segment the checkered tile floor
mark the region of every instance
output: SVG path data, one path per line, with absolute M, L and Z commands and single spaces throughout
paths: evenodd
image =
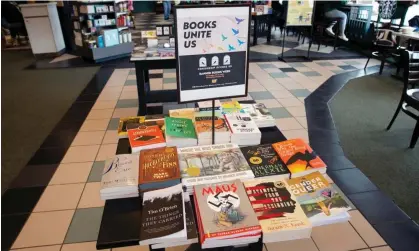
M 134 69 L 116 69 L 113 73 L 74 140 L 53 177 L 41 197 L 12 247 L 13 250 L 32 251 L 94 251 L 103 211 L 104 203 L 99 196 L 101 173 L 106 159 L 114 156 L 118 140 L 116 128 L 120 117 L 137 115 L 138 103 Z M 336 60 L 305 63 L 250 63 L 249 96 L 237 100 L 253 99 L 266 105 L 276 119 L 276 124 L 287 138 L 300 137 L 308 141 L 305 111 L 303 100 L 333 74 L 363 68 L 366 59 L 342 61 Z M 313 228 L 312 239 L 299 240 L 266 245 L 265 249 L 269 251 L 294 251 L 298 250 L 313 251 L 361 250 L 386 251 L 391 250 L 364 217 L 354 208 L 350 213 L 352 217 L 351 222 Z M 150 72 L 152 90 L 176 89 L 175 70 L 154 70 Z M 134 247 L 112 249 L 120 251 L 148 250 L 148 247 Z M 187 246 L 168 249 L 177 251 L 186 250 Z M 372 61 L 370 65 L 377 65 L 379 61 Z M 170 104 L 171 109 L 177 105 Z M 168 104 L 154 104 L 166 106 Z

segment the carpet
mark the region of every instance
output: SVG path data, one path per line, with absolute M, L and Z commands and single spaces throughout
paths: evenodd
M 402 82 L 387 76 L 371 75 L 352 80 L 335 96 L 330 105 L 335 124 L 346 156 L 384 192 L 392 198 L 398 206 L 402 209 L 415 221 L 419 223 L 419 145 L 414 149 L 408 148 L 415 123 L 415 120 L 401 112 L 389 132 L 385 130 L 393 115 L 399 101 L 403 86 Z
M 2 66 L 1 85 L 1 99 L 2 137 L 1 144 L 2 148 L 1 171 L 1 189 L 3 194 L 12 180 L 20 171 L 38 149 L 44 140 L 49 134 L 91 79 L 97 71 L 99 67 L 76 68 L 45 70 L 25 70 L 23 69 L 35 61 L 31 51 L 3 51 L 1 59 Z

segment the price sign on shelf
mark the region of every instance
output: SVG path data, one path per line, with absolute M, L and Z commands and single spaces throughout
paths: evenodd
M 177 77 L 178 89 L 178 99 L 180 103 L 205 100 L 247 96 L 249 46 L 250 6 L 242 4 L 233 5 L 178 6 L 175 10 Z

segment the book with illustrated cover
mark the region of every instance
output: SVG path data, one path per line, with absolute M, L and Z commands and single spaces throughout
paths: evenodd
M 263 178 L 243 182 L 250 201 L 261 225 L 263 234 L 263 243 L 291 240 L 305 238 L 309 238 L 311 233 L 311 224 L 298 203 L 295 197 L 291 192 L 285 181 L 274 177 L 267 177 Z
M 139 196 L 138 189 L 138 176 L 139 156 L 130 154 L 121 154 L 117 155 L 112 159 L 107 160 L 102 174 L 100 195 L 101 195 L 102 200 L 122 198 L 135 197 Z
M 169 137 L 186 138 L 191 138 L 196 139 L 196 135 L 193 123 L 191 119 L 184 118 L 180 118 L 166 117 L 165 119 L 166 131 L 166 135 L 171 136 Z
M 119 138 L 127 138 L 128 136 L 128 130 L 132 129 L 136 129 L 140 127 L 145 121 L 145 117 L 143 116 L 137 116 L 133 117 L 129 117 L 121 118 L 119 122 L 118 129 L 118 134 Z
M 142 213 L 140 232 L 140 245 L 146 245 L 169 242 L 180 241 L 187 241 L 187 234 L 185 216 L 184 200 L 183 196 L 182 187 L 179 183 L 178 185 L 162 189 L 146 192 L 143 194 Z
M 305 143 L 303 139 L 297 138 L 275 143 L 272 145 L 282 160 L 287 166 L 291 173 L 292 178 L 301 176 L 305 175 L 309 173 L 318 171 L 322 173 L 326 173 L 326 165 L 307 143 Z
M 257 241 L 262 231 L 257 218 L 248 199 L 242 183 L 238 179 L 233 181 L 213 184 L 209 185 L 200 185 L 194 187 L 194 193 L 195 207 L 199 230 L 200 244 L 210 243 L 214 243 L 228 239 L 234 244 L 235 239 L 231 239 L 250 235 L 255 236 Z
M 175 118 L 187 118 L 193 120 L 194 120 L 195 109 L 193 108 L 182 108 L 184 109 L 179 109 L 169 110 L 169 116 Z
M 128 136 L 131 148 L 133 153 L 146 149 L 161 147 L 166 145 L 162 130 L 157 125 L 151 126 L 147 126 L 143 125 L 136 129 L 128 130 Z
M 314 226 L 317 226 L 346 221 L 350 220 L 350 215 L 346 212 L 352 209 L 342 196 L 324 177 L 320 172 L 314 172 L 303 176 L 286 180 L 291 190 L 296 197 L 304 212 Z
M 251 146 L 246 147 L 242 147 L 241 150 L 253 172 L 255 176 L 255 178 L 269 176 L 276 176 L 279 178 L 289 178 L 290 173 L 286 166 L 284 165 L 279 157 L 273 148 L 271 144 L 267 144 L 263 145 Z
M 162 147 L 153 149 L 143 150 L 140 152 L 139 185 L 141 191 L 144 191 L 152 189 L 158 189 L 175 185 L 180 183 L 180 171 L 178 161 L 177 147 Z
M 178 147 L 179 162 L 183 185 L 186 186 L 188 192 L 191 192 L 193 186 L 203 184 L 208 184 L 239 179 L 244 180 L 254 178 L 253 173 L 238 146 L 234 144 L 219 144 L 217 145 L 213 145 L 179 148 Z
M 276 126 L 276 124 L 275 120 L 269 111 L 263 103 L 256 103 L 254 104 L 241 104 L 243 112 L 250 114 L 250 115 L 259 128 Z
M 208 120 L 212 120 L 212 110 L 208 110 L 204 111 L 196 111 L 194 114 L 194 120 L 197 121 Z M 215 110 L 214 113 L 214 117 L 215 121 L 217 119 L 223 118 L 223 116 L 221 112 L 221 110 Z
M 261 133 L 258 127 L 249 114 L 245 113 L 227 113 L 229 114 L 224 114 L 224 116 L 231 132 L 231 142 L 240 145 L 256 145 L 260 144 L 261 138 Z

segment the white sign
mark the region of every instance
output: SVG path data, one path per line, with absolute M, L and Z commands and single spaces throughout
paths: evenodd
M 200 7 L 186 6 L 176 6 L 175 13 L 177 64 L 177 74 L 179 102 L 185 102 L 243 96 L 247 95 L 247 87 L 249 39 L 250 9 L 250 5 L 233 5 L 227 6 L 224 5 L 220 6 L 204 6 Z

